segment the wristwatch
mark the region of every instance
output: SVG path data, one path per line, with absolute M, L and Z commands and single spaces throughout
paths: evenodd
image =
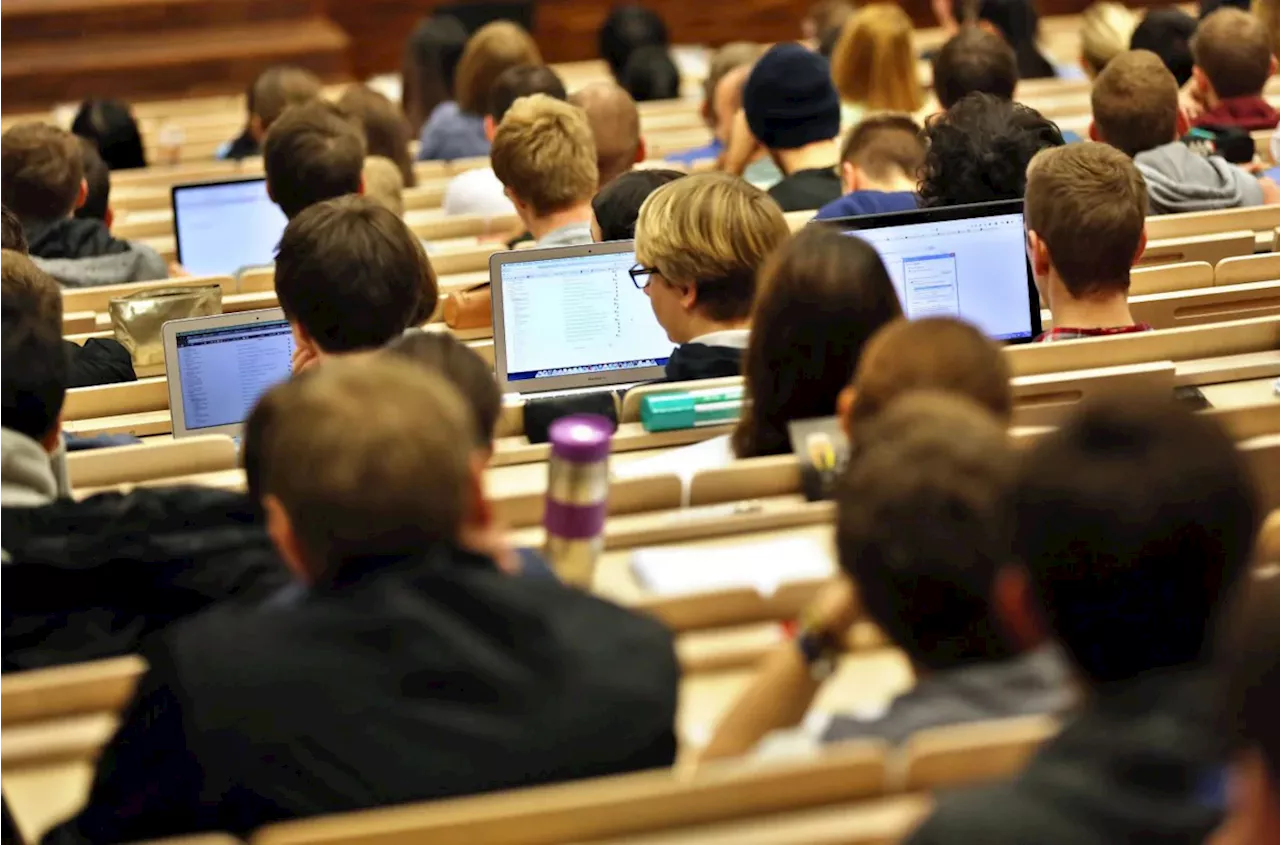
M 809 669 L 811 678 L 818 682 L 824 681 L 834 673 L 843 644 L 828 632 L 810 621 L 802 619 L 797 627 L 794 642 L 796 647 Z

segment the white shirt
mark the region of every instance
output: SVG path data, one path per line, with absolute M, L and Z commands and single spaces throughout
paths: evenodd
M 748 346 L 749 336 L 749 329 L 729 329 L 708 333 L 691 339 L 689 343 L 715 347 L 719 347 L 745 350 Z
M 514 206 L 504 193 L 504 187 L 491 168 L 478 168 L 460 174 L 449 182 L 443 201 L 443 210 L 446 215 L 478 215 L 491 218 L 516 214 Z

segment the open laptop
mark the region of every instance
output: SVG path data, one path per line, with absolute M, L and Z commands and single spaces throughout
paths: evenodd
M 536 394 L 573 392 L 626 386 L 662 378 L 674 345 L 657 321 L 646 293 L 635 286 L 628 272 L 635 264 L 633 241 L 618 241 L 600 244 L 498 253 L 490 258 L 496 375 L 503 393 Z
M 192 275 L 232 275 L 245 268 L 272 264 L 274 260 L 274 252 L 287 223 L 285 215 L 267 195 L 265 177 L 250 178 L 174 185 L 171 190 L 171 199 L 177 261 Z
M 294 347 L 291 329 L 280 308 L 275 308 L 172 321 L 163 325 L 162 334 L 173 433 L 174 437 L 220 433 L 238 437 L 243 424 L 263 392 L 290 377 Z
M 905 315 L 910 319 L 939 315 L 958 317 L 980 327 L 990 338 L 1009 343 L 1025 343 L 1034 340 L 1042 331 L 1039 299 L 1026 255 L 1022 200 L 1006 201 L 819 221 L 865 240 L 879 252 L 896 289 Z

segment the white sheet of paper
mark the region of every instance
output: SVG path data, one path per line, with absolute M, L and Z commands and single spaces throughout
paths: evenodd
M 719 468 L 730 465 L 735 459 L 729 435 L 724 435 L 682 447 L 669 449 L 651 457 L 614 465 L 610 471 L 614 479 L 625 479 L 670 474 L 676 474 L 687 488 L 694 474 L 703 470 Z
M 631 565 L 633 573 L 641 585 L 656 595 L 667 596 L 692 594 L 739 588 L 755 588 L 761 595 L 770 596 L 783 584 L 798 581 L 823 579 L 831 576 L 834 570 L 830 552 L 812 538 L 795 538 L 719 547 L 680 547 L 639 549 L 632 553 Z

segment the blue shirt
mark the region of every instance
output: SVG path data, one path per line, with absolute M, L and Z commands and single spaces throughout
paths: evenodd
M 887 192 L 866 190 L 851 192 L 823 206 L 816 215 L 814 219 L 828 219 L 913 210 L 917 209 L 917 196 L 911 192 Z
M 485 156 L 490 153 L 490 143 L 485 135 L 483 117 L 463 112 L 455 101 L 448 101 L 437 105 L 421 130 L 418 160 L 448 160 Z
M 710 143 L 702 147 L 679 153 L 672 154 L 666 157 L 666 161 L 691 167 L 695 162 L 710 159 L 717 159 L 724 150 L 724 144 L 714 137 Z

